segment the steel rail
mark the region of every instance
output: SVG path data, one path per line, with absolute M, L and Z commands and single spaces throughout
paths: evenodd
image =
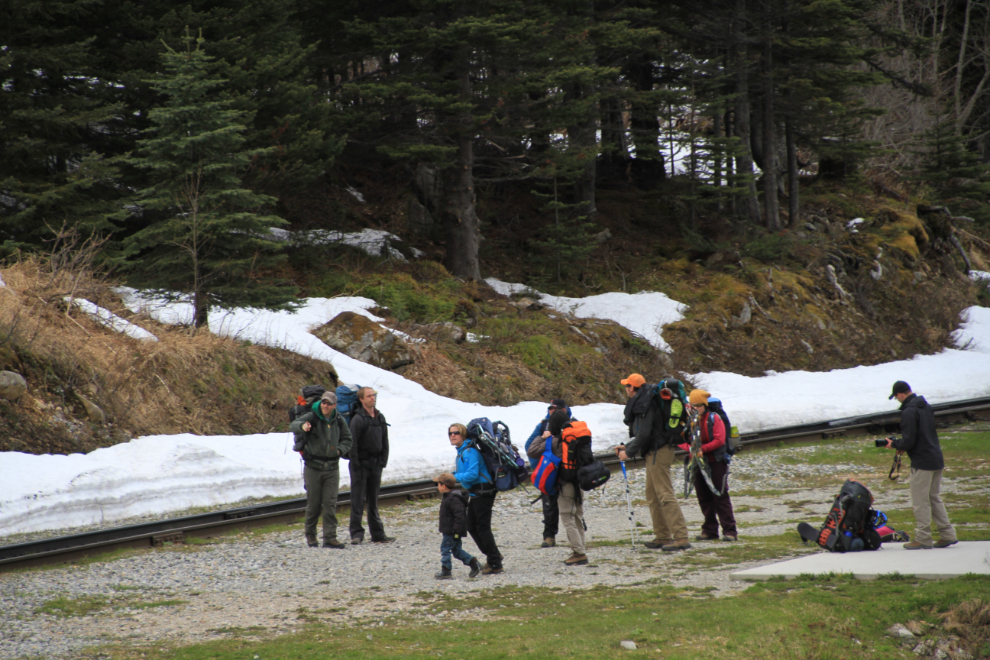
M 206 537 L 264 526 L 297 521 L 304 515 L 306 501 L 305 497 L 127 526 L 93 531 L 0 547 L 0 572 L 21 568 L 65 562 L 126 548 L 146 548 L 184 542 L 187 538 Z M 824 422 L 786 427 L 740 435 L 739 452 L 773 443 L 795 444 L 856 435 L 887 435 L 899 432 L 899 414 L 896 410 Z M 959 422 L 986 419 L 975 415 L 980 411 L 990 411 L 990 397 L 932 405 L 939 427 Z M 431 479 L 382 486 L 378 503 L 384 506 L 396 505 L 412 500 L 434 497 L 438 493 Z M 614 473 L 622 469 L 619 460 L 612 452 L 596 456 Z M 338 509 L 348 508 L 350 500 L 350 491 L 343 491 L 338 498 Z M 641 458 L 629 458 L 625 463 L 630 467 L 641 467 L 646 462 Z

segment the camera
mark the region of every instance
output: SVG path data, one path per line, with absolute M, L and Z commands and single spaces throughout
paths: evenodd
M 875 440 L 875 447 L 880 448 L 886 448 L 888 440 L 896 440 L 892 437 L 886 437 L 884 438 Z

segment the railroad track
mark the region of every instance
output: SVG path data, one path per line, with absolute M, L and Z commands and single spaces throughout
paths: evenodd
M 304 514 L 306 502 L 305 497 L 215 512 L 53 538 L 0 547 L 0 572 L 42 565 L 61 563 L 126 548 L 147 548 L 182 542 L 191 537 L 207 537 L 264 526 L 298 521 Z M 893 411 L 824 422 L 769 430 L 740 436 L 740 452 L 772 443 L 798 444 L 843 437 L 896 434 L 899 430 L 899 412 Z M 990 421 L 990 397 L 932 405 L 939 427 L 971 421 Z M 411 500 L 435 497 L 436 485 L 430 479 L 381 487 L 380 502 L 382 506 L 397 505 Z M 613 472 L 620 470 L 619 460 L 612 453 L 597 456 Z M 350 500 L 350 491 L 344 491 L 338 497 L 338 508 L 348 508 Z M 630 459 L 626 467 L 639 467 L 643 459 Z

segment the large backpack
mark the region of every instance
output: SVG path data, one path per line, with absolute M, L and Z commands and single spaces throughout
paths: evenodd
M 738 449 L 738 431 L 732 427 L 728 416 L 723 407 L 721 400 L 715 397 L 710 397 L 707 404 L 710 413 L 716 413 L 722 420 L 725 431 L 724 462 L 728 464 L 736 453 Z M 714 418 L 710 415 L 707 417 L 708 435 L 710 441 L 714 436 Z
M 669 378 L 656 384 L 653 389 L 651 403 L 660 415 L 660 422 L 655 423 L 663 423 L 663 428 L 658 430 L 661 437 L 655 449 L 671 444 L 675 445 L 681 443 L 685 430 L 690 426 L 690 417 L 687 411 L 687 397 L 683 383 L 677 379 Z
M 494 481 L 494 489 L 500 492 L 514 489 L 529 477 L 526 463 L 512 444 L 509 429 L 502 421 L 492 422 L 486 417 L 471 420 L 467 426 L 468 438 L 473 439 L 489 473 Z M 480 490 L 474 490 L 475 494 L 481 494 Z
M 553 437 L 551 436 L 544 440 L 545 444 L 545 450 L 538 462 L 531 475 L 531 480 L 534 486 L 542 493 L 548 495 L 554 495 L 558 492 L 559 486 L 558 480 L 560 469 L 561 459 L 554 454 L 552 450 Z
M 591 447 L 591 433 L 586 423 L 582 421 L 575 421 L 565 424 L 561 432 L 561 459 L 559 481 L 573 483 L 577 481 L 579 470 L 595 460 Z
M 307 412 L 311 409 L 313 403 L 320 399 L 326 390 L 322 385 L 315 384 L 302 387 L 299 392 L 296 405 L 292 407 L 288 410 L 289 422 L 294 421 L 298 416 Z
M 354 384 L 341 384 L 336 389 L 337 402 L 336 407 L 337 411 L 349 425 L 352 416 L 359 404 L 357 394 L 361 386 Z
M 841 552 L 864 550 L 877 550 L 881 545 L 881 539 L 874 526 L 876 512 L 872 509 L 873 497 L 869 490 L 862 484 L 854 480 L 847 480 L 836 497 L 817 538 L 818 546 L 833 552 Z

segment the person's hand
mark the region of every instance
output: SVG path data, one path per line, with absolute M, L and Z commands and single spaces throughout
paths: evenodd
M 624 451 L 625 449 L 625 445 L 623 444 L 619 444 L 621 445 L 617 445 L 614 449 L 618 457 L 619 453 Z
M 310 422 L 304 422 L 302 426 L 302 430 L 305 432 L 309 432 L 310 431 L 312 427 Z
M 893 448 L 893 438 L 889 437 L 887 439 L 886 437 L 887 445 L 886 443 L 887 448 Z
M 551 434 L 548 429 L 545 431 L 544 431 L 541 437 L 544 439 L 548 438 Z
M 619 460 L 624 462 L 629 458 L 623 448 L 618 451 L 618 456 Z

